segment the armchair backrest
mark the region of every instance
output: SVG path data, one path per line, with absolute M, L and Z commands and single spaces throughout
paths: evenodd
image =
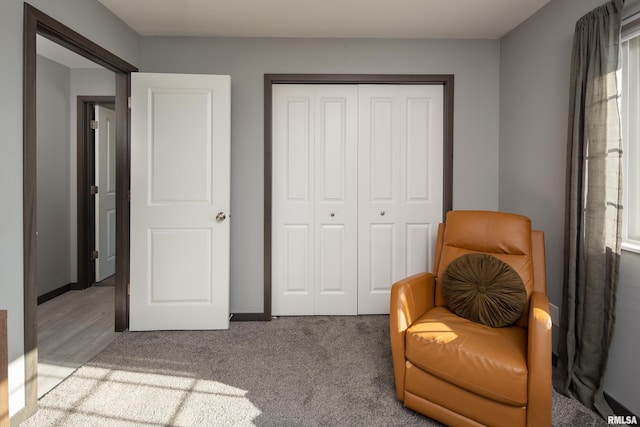
M 447 306 L 438 279 L 452 260 L 469 253 L 485 253 L 495 257 L 510 265 L 521 276 L 529 299 L 534 289 L 534 272 L 532 252 L 532 232 L 530 219 L 524 216 L 510 213 L 486 211 L 451 211 L 447 213 L 446 223 L 439 226 L 434 265 L 434 274 L 436 278 L 436 286 L 435 305 L 440 306 Z M 517 323 L 522 326 L 526 326 L 528 322 L 528 309 Z

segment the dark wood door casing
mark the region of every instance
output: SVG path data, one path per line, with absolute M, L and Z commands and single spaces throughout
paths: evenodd
M 242 320 L 271 320 L 272 286 L 271 280 L 272 270 L 272 258 L 271 254 L 272 238 L 271 232 L 272 220 L 271 216 L 272 204 L 272 85 L 277 84 L 368 84 L 419 85 L 442 85 L 444 92 L 444 101 L 443 173 L 443 220 L 447 211 L 452 210 L 453 180 L 453 130 L 454 76 L 449 74 L 435 75 L 373 74 L 264 74 L 264 245 L 263 249 L 264 257 L 264 302 L 263 313 L 245 314 Z
M 25 398 L 26 406 L 22 415 L 26 418 L 34 413 L 37 407 L 37 332 L 36 243 L 37 208 L 36 197 L 36 152 L 37 148 L 36 129 L 36 34 L 43 36 L 115 73 L 116 87 L 115 99 L 116 111 L 116 266 L 115 328 L 118 332 L 128 328 L 128 305 L 127 288 L 129 273 L 129 206 L 128 197 L 130 173 L 130 123 L 128 101 L 130 94 L 131 72 L 139 71 L 135 67 L 78 33 L 25 2 L 23 20 L 23 263 L 24 311 Z

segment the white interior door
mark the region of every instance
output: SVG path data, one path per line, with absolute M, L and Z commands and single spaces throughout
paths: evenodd
M 132 73 L 131 141 L 131 217 L 130 330 L 203 329 L 227 329 L 229 324 L 230 148 L 230 76 Z
M 116 222 L 115 157 L 115 111 L 102 106 L 96 105 L 94 114 L 97 125 L 95 132 L 95 181 L 98 187 L 98 191 L 95 195 L 95 244 L 98 251 L 98 257 L 95 261 L 95 279 L 97 283 L 116 273 L 115 272 L 115 259 L 116 237 L 115 226 Z
M 358 314 L 388 313 L 390 288 L 395 281 L 412 274 L 424 271 L 430 271 L 438 223 L 442 221 L 443 203 L 443 87 L 439 85 L 359 85 L 359 168 L 358 307 Z
M 273 315 L 356 314 L 357 304 L 357 90 L 355 86 L 333 85 L 273 85 L 273 156 L 272 263 Z

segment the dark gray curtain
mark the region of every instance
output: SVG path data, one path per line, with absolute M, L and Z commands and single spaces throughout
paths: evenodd
M 575 397 L 588 407 L 596 410 L 604 417 L 613 414 L 603 397 L 603 379 L 615 322 L 615 301 L 620 255 L 622 194 L 621 161 L 622 148 L 618 103 L 617 72 L 619 65 L 621 17 L 624 0 L 613 0 L 593 10 L 577 22 L 574 35 L 570 82 L 570 103 L 567 154 L 567 169 L 565 223 L 565 269 L 562 314 L 558 352 L 558 365 L 555 373 L 554 384 L 558 392 Z

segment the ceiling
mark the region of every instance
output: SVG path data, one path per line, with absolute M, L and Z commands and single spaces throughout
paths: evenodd
M 508 33 L 551 0 L 292 0 L 97 0 L 142 36 L 248 37 L 345 38 L 411 38 L 434 39 L 499 39 Z M 37 50 L 39 54 L 71 68 L 101 68 L 98 65 L 42 37 L 37 37 Z
M 83 57 L 40 35 L 36 35 L 36 50 L 37 54 L 47 58 L 72 69 L 95 68 L 102 68 L 101 66 Z
M 97 0 L 142 36 L 201 36 L 226 37 L 377 38 L 481 39 L 500 39 L 545 5 L 550 0 Z

